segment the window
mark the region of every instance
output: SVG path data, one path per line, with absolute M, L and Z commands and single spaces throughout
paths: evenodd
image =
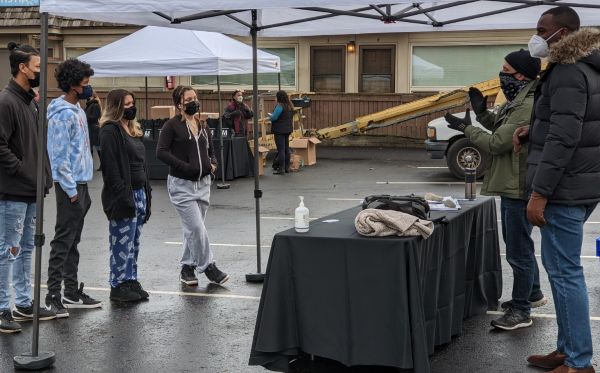
M 395 50 L 394 46 L 360 46 L 359 87 L 359 92 L 376 93 L 393 93 L 395 89 L 394 87 L 395 77 Z
M 459 87 L 491 79 L 497 76 L 500 70 L 505 56 L 509 53 L 524 47 L 520 45 L 471 45 L 469 46 L 414 46 L 412 50 L 412 77 L 411 84 L 412 88 L 430 88 Z
M 285 48 L 259 48 L 264 51 L 280 57 L 281 69 L 281 84 L 282 88 L 295 89 L 296 85 L 296 48 L 291 47 Z M 237 74 L 239 75 L 219 76 L 221 86 L 237 86 L 252 87 L 252 74 Z M 278 73 L 260 73 L 258 76 L 258 86 L 278 86 Z M 216 86 L 217 80 L 215 75 L 210 75 L 206 76 L 192 76 L 192 85 Z
M 90 85 L 100 88 L 141 88 L 145 87 L 145 77 L 108 77 L 102 78 L 96 77 L 92 77 L 90 81 Z M 95 49 L 96 48 L 66 48 L 66 58 L 76 58 Z M 148 87 L 158 87 L 162 88 L 164 85 L 164 81 L 165 77 L 148 77 Z
M 328 46 L 326 47 L 311 47 L 311 91 L 316 92 L 344 92 L 345 88 L 345 46 Z

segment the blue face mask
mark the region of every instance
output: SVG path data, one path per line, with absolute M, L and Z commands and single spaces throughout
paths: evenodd
M 85 100 L 93 96 L 93 89 L 91 85 L 86 85 L 88 86 L 83 86 L 82 92 L 81 93 L 77 93 L 79 101 L 80 100 Z

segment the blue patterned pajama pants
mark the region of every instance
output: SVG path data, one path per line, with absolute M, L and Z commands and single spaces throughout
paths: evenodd
M 146 195 L 144 188 L 140 188 L 133 191 L 136 213 L 136 217 L 119 220 L 110 220 L 109 225 L 110 265 L 110 275 L 109 282 L 111 287 L 116 287 L 123 282 L 131 280 L 137 280 L 137 260 L 139 251 L 140 239 L 142 229 L 146 215 L 147 207 Z

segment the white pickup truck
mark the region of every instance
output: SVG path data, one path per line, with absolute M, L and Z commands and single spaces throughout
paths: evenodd
M 450 172 L 456 177 L 460 179 L 464 179 L 464 168 L 476 168 L 477 177 L 483 176 L 491 159 L 490 155 L 481 150 L 467 139 L 462 132 L 451 129 L 447 127 L 448 123 L 443 117 L 430 121 L 427 127 L 427 139 L 425 142 L 426 149 L 432 159 L 441 159 L 445 157 Z M 476 119 L 475 113 L 471 112 L 472 124 L 490 133 Z M 465 117 L 465 112 L 454 114 L 459 117 Z

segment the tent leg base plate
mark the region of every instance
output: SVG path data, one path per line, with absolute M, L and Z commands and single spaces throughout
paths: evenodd
M 54 352 L 40 351 L 37 356 L 32 356 L 32 352 L 28 352 L 14 357 L 13 360 L 15 369 L 32 370 L 39 370 L 51 367 L 54 363 L 56 359 Z
M 252 283 L 260 283 L 264 282 L 265 276 L 265 274 L 263 273 L 253 273 L 251 274 L 246 274 L 246 281 Z
M 230 188 L 230 184 L 226 183 L 218 183 L 217 185 L 217 189 L 228 189 Z

